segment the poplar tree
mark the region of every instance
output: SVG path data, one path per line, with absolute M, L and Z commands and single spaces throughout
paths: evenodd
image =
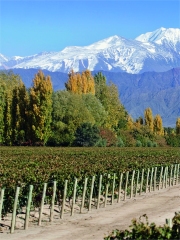
M 153 131 L 153 117 L 151 108 L 147 108 L 146 110 L 145 108 L 144 115 L 145 121 L 145 125 L 148 126 L 151 131 Z
M 1 74 L 0 77 L 0 144 L 3 144 L 4 138 L 4 116 L 5 104 L 6 86 L 5 82 L 3 78 L 3 74 Z
M 85 94 L 90 93 L 94 95 L 95 93 L 95 86 L 94 79 L 89 70 L 85 70 L 82 74 L 78 73 L 74 73 L 73 69 L 69 74 L 68 76 L 69 76 L 67 83 L 65 83 L 65 88 L 66 86 L 67 91 L 78 94 Z
M 12 138 L 15 144 L 20 144 L 20 143 L 25 141 L 27 136 L 27 127 L 28 119 L 27 115 L 28 101 L 28 95 L 24 84 L 21 80 L 18 86 L 17 86 L 13 89 L 12 106 L 12 130 L 13 128 L 12 134 Z
M 108 86 L 107 91 L 107 97 L 105 109 L 108 113 L 107 118 L 105 123 L 105 127 L 106 127 L 113 130 L 117 126 L 120 119 L 124 119 L 126 114 L 125 115 L 125 110 L 123 105 L 121 103 L 119 97 L 119 95 L 117 87 L 112 83 Z
M 127 128 L 128 130 L 132 130 L 134 127 L 134 123 L 132 117 L 129 115 L 127 118 Z
M 95 96 L 99 99 L 103 106 L 106 106 L 107 105 L 108 97 L 108 87 L 106 81 L 106 77 L 100 72 L 98 72 L 98 73 L 94 75 L 95 87 Z
M 158 135 L 163 135 L 164 132 L 163 127 L 162 119 L 160 115 L 158 114 L 157 114 L 154 119 L 153 123 L 154 127 L 154 133 Z
M 120 100 L 117 86 L 111 82 L 108 86 L 106 82 L 106 77 L 100 72 L 99 72 L 94 76 L 95 84 L 95 95 L 100 101 L 104 107 L 107 113 L 107 117 L 105 121 L 104 127 L 105 127 L 112 130 L 116 128 L 117 128 L 118 124 L 119 124 L 120 120 L 124 120 L 127 119 L 127 115 L 124 107 L 121 103 Z
M 44 144 L 46 143 L 50 135 L 51 131 L 50 124 L 51 126 L 52 118 L 52 95 L 53 91 L 52 84 L 50 76 L 46 77 L 42 71 L 38 71 L 33 81 L 33 87 L 30 88 L 30 94 L 29 99 L 30 97 L 29 112 L 29 132 L 30 138 L 34 143 L 36 142 L 40 142 Z
M 180 135 L 180 118 L 177 118 L 176 125 L 176 134 L 179 135 Z
M 13 135 L 12 116 L 12 104 L 13 94 L 13 90 L 20 82 L 21 81 L 19 76 L 12 73 L 14 72 L 11 71 L 6 74 L 3 74 L 2 77 L 4 83 L 3 104 L 3 110 L 2 108 L 3 116 L 3 142 L 7 145 L 12 145 L 13 141 Z

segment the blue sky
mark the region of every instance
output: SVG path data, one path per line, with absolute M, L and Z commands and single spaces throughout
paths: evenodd
M 143 0 L 139 1 L 133 0 L 128 0 L 124 1 L 120 0 L 103 1 L 103 0 L 80 1 L 42 0 L 0 0 L 0 53 L 8 57 L 15 56 L 26 56 L 45 51 L 59 51 L 68 46 L 84 46 L 114 35 L 118 35 L 123 37 L 132 39 L 143 33 L 156 30 L 161 27 L 170 28 L 180 28 L 180 1 L 172 0 L 168 1 L 156 0 Z

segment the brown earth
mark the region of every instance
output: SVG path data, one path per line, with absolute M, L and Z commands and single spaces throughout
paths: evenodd
M 112 205 L 107 205 L 106 208 L 101 207 L 100 209 L 92 209 L 92 211 L 87 213 L 75 213 L 73 217 L 70 217 L 70 214 L 65 214 L 63 219 L 56 219 L 58 215 L 56 215 L 54 220 L 52 223 L 48 222 L 43 222 L 41 226 L 37 226 L 31 224 L 27 230 L 19 230 L 17 228 L 13 234 L 7 233 L 0 233 L 0 239 L 7 240 L 5 239 L 12 240 L 59 240 L 82 240 L 103 240 L 104 236 L 108 235 L 111 231 L 117 228 L 122 230 L 129 227 L 131 223 L 132 218 L 139 218 L 142 214 L 147 214 L 149 222 L 154 222 L 159 225 L 165 224 L 165 219 L 173 217 L 175 212 L 180 210 L 180 186 L 178 185 L 170 188 L 162 189 L 161 190 L 145 194 L 144 192 L 141 196 L 133 197 L 132 199 L 128 199 L 119 203 L 115 203 Z

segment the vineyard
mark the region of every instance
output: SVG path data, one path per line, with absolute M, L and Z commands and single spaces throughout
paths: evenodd
M 0 216 L 3 224 L 7 216 L 11 215 L 11 219 L 9 228 L 12 233 L 16 227 L 17 218 L 21 223 L 21 228 L 27 228 L 30 221 L 40 225 L 44 222 L 53 221 L 54 218 L 63 218 L 65 214 L 71 215 L 89 211 L 93 208 L 97 209 L 116 202 L 124 201 L 143 192 L 149 192 L 175 185 L 179 183 L 180 150 L 177 148 L 66 148 L 26 147 L 1 147 L 0 172 L 0 183 L 1 187 L 0 204 Z

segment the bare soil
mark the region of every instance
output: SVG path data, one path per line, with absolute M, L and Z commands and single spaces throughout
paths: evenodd
M 140 195 L 119 203 L 114 202 L 113 205 L 107 205 L 105 209 L 103 206 L 99 209 L 93 209 L 89 212 L 85 212 L 80 214 L 76 213 L 71 217 L 69 213 L 64 215 L 64 219 L 57 218 L 57 214 L 54 218 L 54 222 L 42 222 L 42 226 L 38 226 L 31 223 L 27 230 L 18 229 L 17 228 L 13 234 L 7 233 L 0 233 L 0 239 L 7 240 L 5 239 L 12 240 L 46 240 L 61 240 L 59 239 L 68 240 L 101 240 L 113 230 L 116 229 L 121 229 L 121 230 L 129 228 L 132 218 L 138 218 L 144 214 L 147 214 L 149 222 L 154 222 L 159 225 L 165 225 L 165 219 L 173 217 L 175 212 L 180 210 L 180 186 L 177 185 L 170 188 L 162 189 L 161 190 Z

